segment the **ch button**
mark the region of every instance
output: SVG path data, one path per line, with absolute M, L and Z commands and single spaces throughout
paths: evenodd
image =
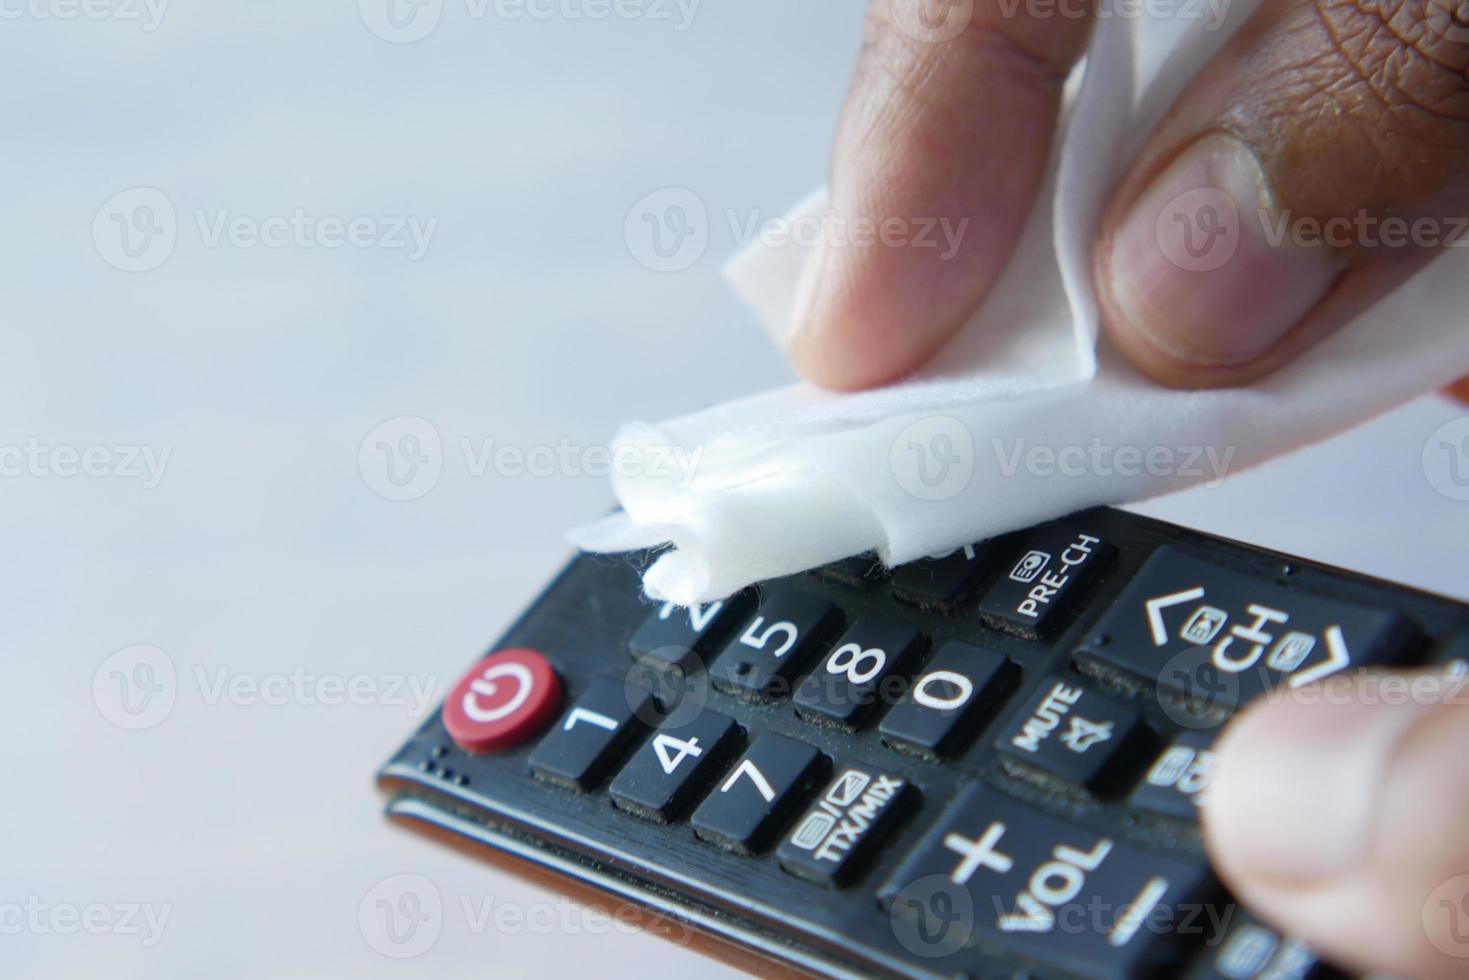
M 511 649 L 498 652 L 480 661 L 459 680 L 444 703 L 442 717 L 446 730 L 457 745 L 469 752 L 490 753 L 514 746 L 539 733 L 551 719 L 561 703 L 562 686 L 559 676 L 543 655 L 530 649 Z

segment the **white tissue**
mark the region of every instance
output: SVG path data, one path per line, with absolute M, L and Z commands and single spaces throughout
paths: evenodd
M 572 541 L 589 551 L 614 552 L 669 545 L 643 575 L 650 597 L 687 604 L 718 598 L 749 585 L 872 549 L 893 566 L 1090 506 L 1128 502 L 1220 478 L 1340 431 L 1469 372 L 1469 250 L 1451 249 L 1381 303 L 1282 371 L 1249 388 L 1192 392 L 1165 389 L 1139 376 L 1099 338 L 1096 302 L 1090 283 L 1090 249 L 1098 211 L 1126 162 L 1192 74 L 1252 11 L 1254 3 L 1233 4 L 1221 30 L 1200 19 L 1113 16 L 1100 20 L 1070 90 L 1046 186 L 1007 271 L 974 319 L 923 373 L 899 385 L 842 396 L 797 384 L 653 426 L 633 423 L 620 430 L 616 442 L 653 461 L 672 451 L 698 455 L 691 479 L 685 468 L 647 466 L 645 473 L 613 477 L 622 511 L 571 533 Z M 778 248 L 757 246 L 736 257 L 726 270 L 730 283 L 780 343 L 806 252 L 790 243 Z M 819 192 L 800 205 L 795 215 L 819 215 L 826 197 Z

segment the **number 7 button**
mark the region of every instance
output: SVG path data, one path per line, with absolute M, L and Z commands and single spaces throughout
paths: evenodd
M 737 852 L 752 853 L 762 849 L 802 802 L 810 787 L 824 775 L 827 761 L 815 748 L 780 735 L 768 733 L 758 738 L 737 764 L 733 766 L 695 812 L 692 821 L 695 832 L 700 838 Z

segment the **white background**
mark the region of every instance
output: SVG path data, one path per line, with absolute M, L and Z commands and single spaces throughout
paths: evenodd
M 172 1 L 155 31 L 121 18 L 57 20 L 68 0 L 6 0 L 0 22 L 4 335 L 0 446 L 147 447 L 172 454 L 156 488 L 129 477 L 64 477 L 32 465 L 0 479 L 0 634 L 4 640 L 0 904 L 148 903 L 171 910 L 161 941 L 7 928 L 0 954 L 14 975 L 402 976 L 589 975 L 646 979 L 720 969 L 660 939 L 583 931 L 473 933 L 459 903 L 545 904 L 552 898 L 386 825 L 371 774 L 416 723 L 407 704 L 325 705 L 298 695 L 282 706 L 209 695 L 215 681 L 257 682 L 294 671 L 384 685 L 405 674 L 441 693 L 568 557 L 561 532 L 609 506 L 603 479 L 472 476 L 458 443 L 599 446 L 624 418 L 657 419 L 788 380 L 787 368 L 716 278 L 734 239 L 725 211 L 774 217 L 816 182 L 859 32 L 856 5 L 833 0 L 705 2 L 684 32 L 671 20 L 472 17 L 466 0 L 445 0 L 437 28 L 417 43 L 391 44 L 367 30 L 355 0 Z M 1146 507 L 1171 519 L 1463 596 L 1469 506 L 1435 493 L 1421 464 L 1425 442 L 1457 409 L 1428 399 L 1341 439 L 1227 484 Z M 262 218 L 302 209 L 313 216 L 439 219 L 426 256 L 410 262 L 401 249 L 208 246 L 194 213 Z M 666 186 L 693 189 L 709 209 L 709 251 L 687 271 L 657 274 L 636 262 L 623 229 L 633 203 Z M 427 418 L 444 440 L 443 470 L 433 491 L 413 502 L 384 501 L 359 471 L 359 446 L 376 425 L 403 415 Z M 380 955 L 358 928 L 359 904 L 378 881 L 404 872 L 426 876 L 445 903 L 439 938 L 426 953 L 403 962 Z M 149 730 L 124 731 L 93 698 L 93 676 L 112 653 L 142 643 L 165 650 L 178 681 L 173 711 Z M 123 273 L 93 220 L 113 194 L 138 186 L 161 190 L 176 211 L 177 244 L 153 272 Z

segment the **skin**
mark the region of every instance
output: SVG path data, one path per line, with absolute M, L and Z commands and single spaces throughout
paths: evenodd
M 1104 207 L 1094 250 L 1094 277 L 1109 342 L 1146 374 L 1173 387 L 1211 387 L 1251 383 L 1303 354 L 1435 257 L 1469 214 L 1469 0 L 1267 0 L 1188 85 L 1145 142 Z M 934 249 L 826 245 L 812 263 L 791 326 L 789 353 L 799 373 L 825 387 L 850 391 L 890 383 L 919 368 L 962 326 L 1000 276 L 1038 194 L 1066 75 L 1084 49 L 1091 23 L 1032 0 L 871 0 L 854 78 L 835 138 L 831 176 L 833 212 L 850 219 L 937 218 L 970 223 L 957 253 L 942 259 Z M 1204 816 L 1205 835 L 1220 873 L 1248 905 L 1350 967 L 1419 976 L 1469 975 L 1469 950 L 1434 941 L 1422 918 L 1448 883 L 1469 870 L 1461 817 L 1469 800 L 1469 769 L 1461 761 L 1469 736 L 1469 698 L 1438 694 L 1414 713 L 1359 697 L 1347 705 L 1288 697 L 1251 708 L 1227 730 Z M 1223 192 L 1235 208 L 1240 244 L 1217 269 L 1183 268 L 1174 259 L 1188 222 L 1168 211 L 1194 187 Z M 1293 786 L 1293 775 L 1310 764 L 1339 776 L 1327 789 L 1369 779 L 1373 792 L 1319 813 L 1325 794 L 1284 793 L 1285 813 L 1260 798 L 1262 786 Z M 1391 243 L 1380 232 L 1389 218 L 1427 232 Z M 1295 223 L 1286 243 L 1265 241 L 1260 230 L 1286 216 Z M 1294 231 L 1333 221 L 1349 231 L 1324 242 Z M 1292 823 L 1312 829 L 1303 839 L 1280 828 Z

